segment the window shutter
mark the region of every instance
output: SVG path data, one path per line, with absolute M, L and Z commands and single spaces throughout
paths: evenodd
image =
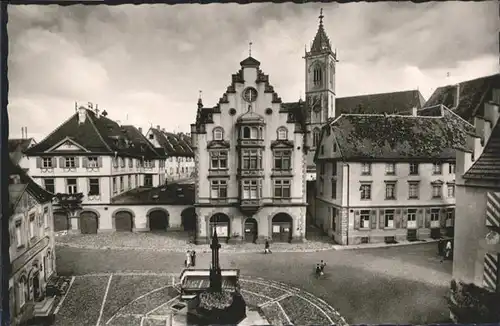
M 54 157 L 52 157 L 52 164 L 55 169 L 57 166 L 57 159 Z
M 75 167 L 78 168 L 79 168 L 80 158 L 79 157 L 75 157 Z
M 431 226 L 431 210 L 429 209 L 425 209 L 425 226 L 426 228 L 430 228 Z
M 87 157 L 83 157 L 82 160 L 82 167 L 87 168 L 88 166 L 88 159 Z
M 358 230 L 360 225 L 360 211 L 358 210 L 355 211 L 354 220 L 354 229 Z
M 65 167 L 64 162 L 64 158 L 61 157 L 59 160 L 59 167 L 61 168 Z
M 446 227 L 446 209 L 442 208 L 440 211 L 440 222 L 442 228 Z
M 386 210 L 383 209 L 379 210 L 379 227 L 380 229 L 384 229 L 385 225 L 385 211 Z
M 36 168 L 41 168 L 42 164 L 42 159 L 41 157 L 37 157 L 36 160 Z
M 418 209 L 417 212 L 417 217 L 416 215 L 417 220 L 417 224 L 418 228 L 423 228 L 424 226 L 424 220 L 423 209 Z
M 407 209 L 403 209 L 402 214 L 402 228 L 407 228 L 407 217 L 408 211 Z
M 486 253 L 484 258 L 483 285 L 488 290 L 495 292 L 497 291 L 498 278 L 499 260 L 499 254 Z
M 377 210 L 371 210 L 370 215 L 371 229 L 376 229 L 377 227 Z
M 401 211 L 402 210 L 399 209 L 395 210 L 395 215 L 394 217 L 396 228 L 401 228 Z
M 98 158 L 98 167 L 102 167 L 102 158 L 100 155 Z

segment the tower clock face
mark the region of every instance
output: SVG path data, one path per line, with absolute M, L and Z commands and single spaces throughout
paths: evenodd
M 257 99 L 258 93 L 256 89 L 252 87 L 248 87 L 243 91 L 242 96 L 245 101 L 249 103 L 253 102 Z

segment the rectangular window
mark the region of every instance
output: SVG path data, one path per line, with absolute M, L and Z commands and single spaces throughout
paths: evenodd
M 113 167 L 116 168 L 118 167 L 118 160 L 117 158 L 113 158 L 112 161 Z
M 144 178 L 144 185 L 148 187 L 152 187 L 153 185 L 153 176 L 149 174 L 150 175 L 145 175 Z
M 371 185 L 367 184 L 363 184 L 360 186 L 361 198 L 363 200 L 367 200 L 371 199 Z
M 51 178 L 44 178 L 43 180 L 44 188 L 49 192 L 54 194 L 55 192 L 55 179 Z
M 408 209 L 407 216 L 407 228 L 415 228 L 417 227 L 416 216 L 417 210 L 415 209 Z
M 131 175 L 127 177 L 127 189 L 131 189 L 132 187 L 131 182 L 132 184 L 132 175 Z M 164 175 L 161 175 L 161 177 L 164 177 Z
M 16 243 L 18 248 L 22 246 L 23 245 L 22 228 L 22 223 L 19 219 L 15 224 L 15 229 Z
M 385 210 L 384 215 L 385 220 L 384 224 L 385 228 L 394 228 L 394 210 L 392 209 L 387 209 L 389 210 Z
M 152 160 L 144 160 L 144 165 L 143 163 L 144 168 L 152 168 L 153 164 L 152 165 Z
M 419 197 L 419 183 L 417 182 L 410 182 L 409 185 L 409 199 L 418 199 Z
M 419 164 L 417 163 L 410 163 L 409 166 L 409 174 L 412 175 L 418 175 L 419 173 Z
M 138 187 L 140 186 L 139 179 L 139 175 L 135 175 L 135 186 Z
M 243 190 L 242 195 L 243 193 L 243 199 L 258 199 L 259 197 L 259 184 L 257 180 L 247 180 L 243 181 Z
M 112 187 L 113 189 L 113 193 L 117 193 L 117 178 L 115 177 L 113 177 Z
M 128 158 L 128 166 L 129 168 L 133 168 L 133 159 L 132 158 Z
M 51 157 L 46 157 L 42 158 L 42 168 L 53 168 L 53 161 Z
M 274 151 L 274 169 L 277 170 L 290 170 L 291 168 L 291 151 L 287 150 L 278 150 Z
M 123 192 L 124 190 L 124 180 L 123 176 L 121 176 L 119 177 L 120 183 L 120 192 Z
M 35 233 L 35 214 L 31 214 L 29 217 L 29 231 L 30 239 L 32 239 L 34 238 L 36 234 Z
M 336 176 L 337 174 L 337 164 L 338 163 L 334 162 L 331 164 L 332 170 L 332 176 Z
M 337 214 L 337 209 L 335 207 L 331 207 L 332 221 L 332 231 L 335 232 L 337 231 L 336 224 L 337 226 L 337 220 L 336 222 Z
M 227 163 L 227 151 L 212 151 L 210 152 L 211 160 L 211 167 L 209 167 L 213 170 L 225 170 L 228 168 Z
M 66 157 L 64 160 L 65 168 L 75 168 L 76 166 L 76 162 L 75 157 Z
M 336 178 L 332 178 L 331 181 L 331 197 L 332 199 L 336 199 L 337 195 L 337 182 Z
M 100 188 L 99 179 L 97 178 L 90 178 L 89 181 L 89 191 L 88 195 L 91 196 L 96 196 L 100 195 Z
M 385 169 L 386 175 L 395 175 L 395 163 L 386 163 Z
M 360 228 L 365 229 L 370 228 L 370 210 L 361 210 L 360 215 Z
M 432 184 L 432 197 L 435 198 L 441 198 L 442 196 L 442 186 L 438 184 L 434 184 L 433 186 Z
M 396 184 L 394 183 L 386 183 L 386 187 L 385 196 L 387 200 L 391 200 L 396 199 Z
M 120 167 L 123 168 L 125 167 L 125 158 L 120 158 Z
M 362 163 L 361 170 L 361 174 L 364 175 L 370 175 L 371 173 L 371 164 L 369 163 Z
M 243 150 L 242 155 L 243 155 L 242 160 L 242 164 L 243 162 L 242 168 L 245 170 L 249 170 L 262 169 L 262 161 L 261 152 L 258 150 Z
M 454 198 L 455 196 L 455 185 L 453 184 L 448 184 L 447 187 L 447 193 L 449 198 Z
M 454 163 L 449 163 L 449 174 L 455 174 L 456 166 Z
M 227 198 L 227 180 L 212 180 L 211 183 L 211 198 L 217 199 L 218 198 L 223 198 L 221 199 Z
M 274 198 L 290 198 L 291 196 L 290 183 L 292 182 L 289 180 L 274 180 Z
M 67 191 L 68 194 L 75 194 L 78 192 L 77 185 L 77 179 L 73 178 L 69 179 L 66 179 Z
M 88 157 L 87 160 L 87 167 L 90 168 L 97 168 L 98 166 L 98 157 Z
M 435 209 L 431 209 L 430 214 L 431 228 L 435 228 L 439 227 L 440 211 L 439 207 L 438 209 L 434 208 Z
M 442 174 L 442 163 L 433 163 L 433 174 L 438 175 Z

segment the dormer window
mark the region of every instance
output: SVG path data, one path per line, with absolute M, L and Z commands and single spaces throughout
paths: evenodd
M 279 127 L 277 131 L 277 139 L 280 140 L 286 140 L 288 137 L 287 133 L 287 129 L 284 127 Z
M 223 140 L 224 133 L 222 128 L 220 127 L 218 127 L 213 130 L 213 140 Z

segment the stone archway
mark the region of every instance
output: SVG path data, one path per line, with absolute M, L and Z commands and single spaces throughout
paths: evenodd
M 161 208 L 153 208 L 155 209 L 151 209 L 148 213 L 148 223 L 150 231 L 154 232 L 163 231 L 163 232 L 167 231 L 167 230 L 169 226 L 169 212 Z
M 62 211 L 56 211 L 53 213 L 54 225 L 54 231 L 56 232 L 69 230 L 69 218 L 67 213 Z
M 115 231 L 120 232 L 131 232 L 133 231 L 134 223 L 133 213 L 127 210 L 117 210 L 113 215 L 114 221 Z
M 255 218 L 251 217 L 248 217 L 244 222 L 244 238 L 245 242 L 247 242 L 256 243 L 258 236 L 258 224 Z
M 231 232 L 230 219 L 226 214 L 222 213 L 217 213 L 212 215 L 209 221 L 209 234 L 208 238 L 211 239 L 213 235 L 216 228 L 218 237 L 223 241 L 228 241 L 230 237 Z
M 272 225 L 271 229 L 272 237 L 273 242 L 291 242 L 292 238 L 293 224 L 293 218 L 289 214 L 285 213 L 277 213 L 272 219 Z
M 181 213 L 181 221 L 184 231 L 195 232 L 196 230 L 197 221 L 197 217 L 195 209 L 195 207 L 189 207 L 184 209 Z
M 79 222 L 80 230 L 81 234 L 97 234 L 98 226 L 98 214 L 92 211 L 82 211 L 80 214 Z

